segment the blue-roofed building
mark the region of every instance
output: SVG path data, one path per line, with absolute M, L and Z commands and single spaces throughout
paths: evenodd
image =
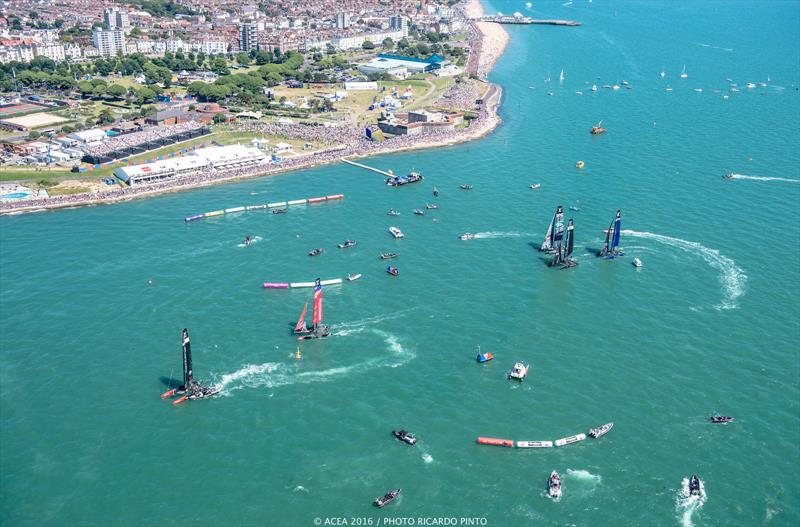
M 434 54 L 425 59 L 388 54 L 380 54 L 374 59 L 366 63 L 358 65 L 358 69 L 363 73 L 369 75 L 375 73 L 386 73 L 400 77 L 404 76 L 402 73 L 403 68 L 409 74 L 430 72 L 441 68 L 447 61 L 441 56 Z

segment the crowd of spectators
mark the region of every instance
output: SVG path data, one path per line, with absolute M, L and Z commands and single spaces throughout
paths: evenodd
M 153 126 L 140 131 L 115 136 L 95 145 L 92 145 L 84 149 L 85 153 L 94 156 L 101 156 L 110 153 L 162 140 L 189 131 L 201 128 L 205 125 L 194 121 L 187 122 L 173 125 Z

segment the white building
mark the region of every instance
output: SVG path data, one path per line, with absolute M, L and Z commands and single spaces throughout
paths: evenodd
M 97 143 L 106 139 L 107 135 L 102 129 L 97 128 L 88 130 L 75 132 L 68 134 L 68 138 L 76 140 L 80 144 L 87 145 Z
M 131 186 L 151 183 L 180 176 L 192 174 L 208 169 L 208 160 L 201 157 L 193 156 L 186 156 L 172 159 L 160 160 L 154 163 L 150 163 L 121 167 L 114 169 L 114 176 Z
M 225 41 L 205 40 L 200 43 L 199 50 L 207 55 L 224 54 L 227 52 L 227 44 Z
M 43 56 L 49 58 L 54 61 L 59 62 L 64 61 L 66 56 L 64 46 L 60 44 L 44 44 L 40 45 L 36 45 L 33 53 L 37 56 Z
M 117 8 L 104 8 L 103 18 L 106 29 L 120 29 L 126 32 L 130 29 L 130 24 L 127 12 L 121 10 Z
M 198 149 L 193 152 L 193 156 L 198 156 L 206 160 L 210 168 L 216 170 L 249 166 L 265 162 L 267 158 L 263 152 L 257 148 L 246 146 L 239 144 L 217 147 L 211 147 Z
M 96 47 L 100 56 L 115 56 L 119 53 L 125 54 L 127 52 L 124 31 L 120 29 L 107 30 L 95 28 L 93 32 L 93 42 L 95 49 Z
M 348 13 L 341 12 L 336 14 L 336 29 L 348 29 L 350 26 L 350 17 Z
M 258 37 L 259 29 L 257 23 L 254 21 L 243 21 L 239 27 L 239 49 L 242 51 L 247 52 L 258 49 Z
M 344 36 L 333 37 L 331 41 L 332 46 L 338 50 L 343 50 L 356 49 L 362 46 L 364 42 L 368 40 L 379 47 L 385 38 L 390 38 L 394 41 L 402 39 L 405 35 L 403 30 L 392 30 L 385 31 Z
M 77 60 L 81 59 L 82 55 L 81 49 L 79 45 L 74 43 L 64 45 L 64 49 L 65 57 L 72 60 Z

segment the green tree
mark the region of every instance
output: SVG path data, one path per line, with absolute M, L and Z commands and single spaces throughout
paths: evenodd
M 362 45 L 362 48 L 366 50 L 371 50 L 375 48 L 375 44 L 368 40 L 365 40 Z
M 389 36 L 382 41 L 382 47 L 385 49 L 389 50 L 393 49 L 394 45 L 394 42 Z
M 126 88 L 118 84 L 110 85 L 106 91 L 106 94 L 114 98 L 124 98 L 127 92 Z
M 241 52 L 236 55 L 236 62 L 243 66 L 250 64 L 251 60 L 249 55 L 247 53 Z
M 430 49 L 428 45 L 422 42 L 421 42 L 417 44 L 417 51 L 418 51 L 420 55 L 427 55 L 430 53 Z
M 267 86 L 272 87 L 280 84 L 283 80 L 282 76 L 276 72 L 269 72 L 266 77 Z
M 397 47 L 402 50 L 407 49 L 410 45 L 409 41 L 404 37 L 398 42 Z
M 109 109 L 105 109 L 100 112 L 97 120 L 97 124 L 100 125 L 112 123 L 116 120 Z
M 213 119 L 214 123 L 219 124 L 223 123 L 227 121 L 227 116 L 223 113 L 218 113 L 216 114 L 215 114 Z
M 130 31 L 129 35 L 132 37 L 137 37 L 141 36 L 142 32 L 140 28 L 138 26 L 134 26 Z
M 29 139 L 33 140 L 37 139 L 41 137 L 41 133 L 37 131 L 31 131 L 30 133 L 29 131 L 28 137 Z
M 156 98 L 156 94 L 154 90 L 147 87 L 143 87 L 138 90 L 136 95 L 138 104 L 142 105 L 149 102 L 154 102 Z

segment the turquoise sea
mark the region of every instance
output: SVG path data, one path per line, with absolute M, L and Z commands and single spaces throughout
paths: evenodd
M 503 87 L 502 125 L 485 139 L 460 146 L 367 159 L 370 166 L 425 173 L 424 183 L 389 189 L 376 174 L 342 164 L 121 204 L 0 218 L 0 524 L 11 526 L 115 526 L 172 525 L 311 526 L 318 519 L 364 525 L 429 525 L 438 518 L 491 526 L 788 526 L 800 524 L 800 147 L 800 5 L 796 2 L 681 2 L 579 0 L 564 2 L 487 2 L 485 10 L 582 21 L 581 28 L 509 27 L 510 45 L 490 77 Z M 288 332 L 311 291 L 261 289 L 261 282 L 343 277 L 363 272 L 360 281 L 325 288 L 325 317 L 335 336 L 302 344 L 303 360 L 291 358 L 297 344 Z M 180 376 L 180 330 L 191 330 L 196 378 L 224 385 L 223 397 L 173 406 L 159 397 L 170 377 Z M 577 268 L 550 270 L 536 249 L 559 203 L 575 221 Z M 347 195 L 341 202 L 294 208 L 285 216 L 256 211 L 185 224 L 182 218 L 200 211 L 339 193 Z M 612 421 L 617 425 L 607 436 L 561 448 L 521 450 L 477 445 L 478 435 L 521 440 L 555 440 Z M 616 209 L 622 209 L 624 257 L 611 261 L 592 257 Z M 677 499 L 682 479 L 694 472 L 704 481 L 708 499 L 687 503 Z M 564 497 L 555 503 L 543 495 L 551 469 L 563 474 Z M 523 384 L 506 381 L 505 372 L 518 360 L 533 365 Z M 391 438 L 390 430 L 402 427 L 417 433 L 420 443 L 411 448 Z M 398 251 L 398 278 L 388 276 L 378 252 Z M 399 486 L 401 498 L 379 511 L 371 500 Z M 477 345 L 496 359 L 483 366 L 474 362 Z M 736 417 L 728 426 L 708 422 L 714 412 Z M 435 201 L 441 207 L 420 218 L 411 211 Z M 601 120 L 609 133 L 593 138 L 588 129 Z M 355 238 L 359 246 L 341 251 L 335 243 Z M 263 238 L 247 248 L 238 246 L 247 234 Z M 386 230 L 393 224 L 407 237 L 395 241 Z M 625 79 L 633 89 L 604 89 Z M 720 177 L 729 171 L 746 176 L 727 182 Z M 306 256 L 313 247 L 327 248 L 319 258 Z M 463 232 L 480 233 L 476 240 L 459 241 Z

